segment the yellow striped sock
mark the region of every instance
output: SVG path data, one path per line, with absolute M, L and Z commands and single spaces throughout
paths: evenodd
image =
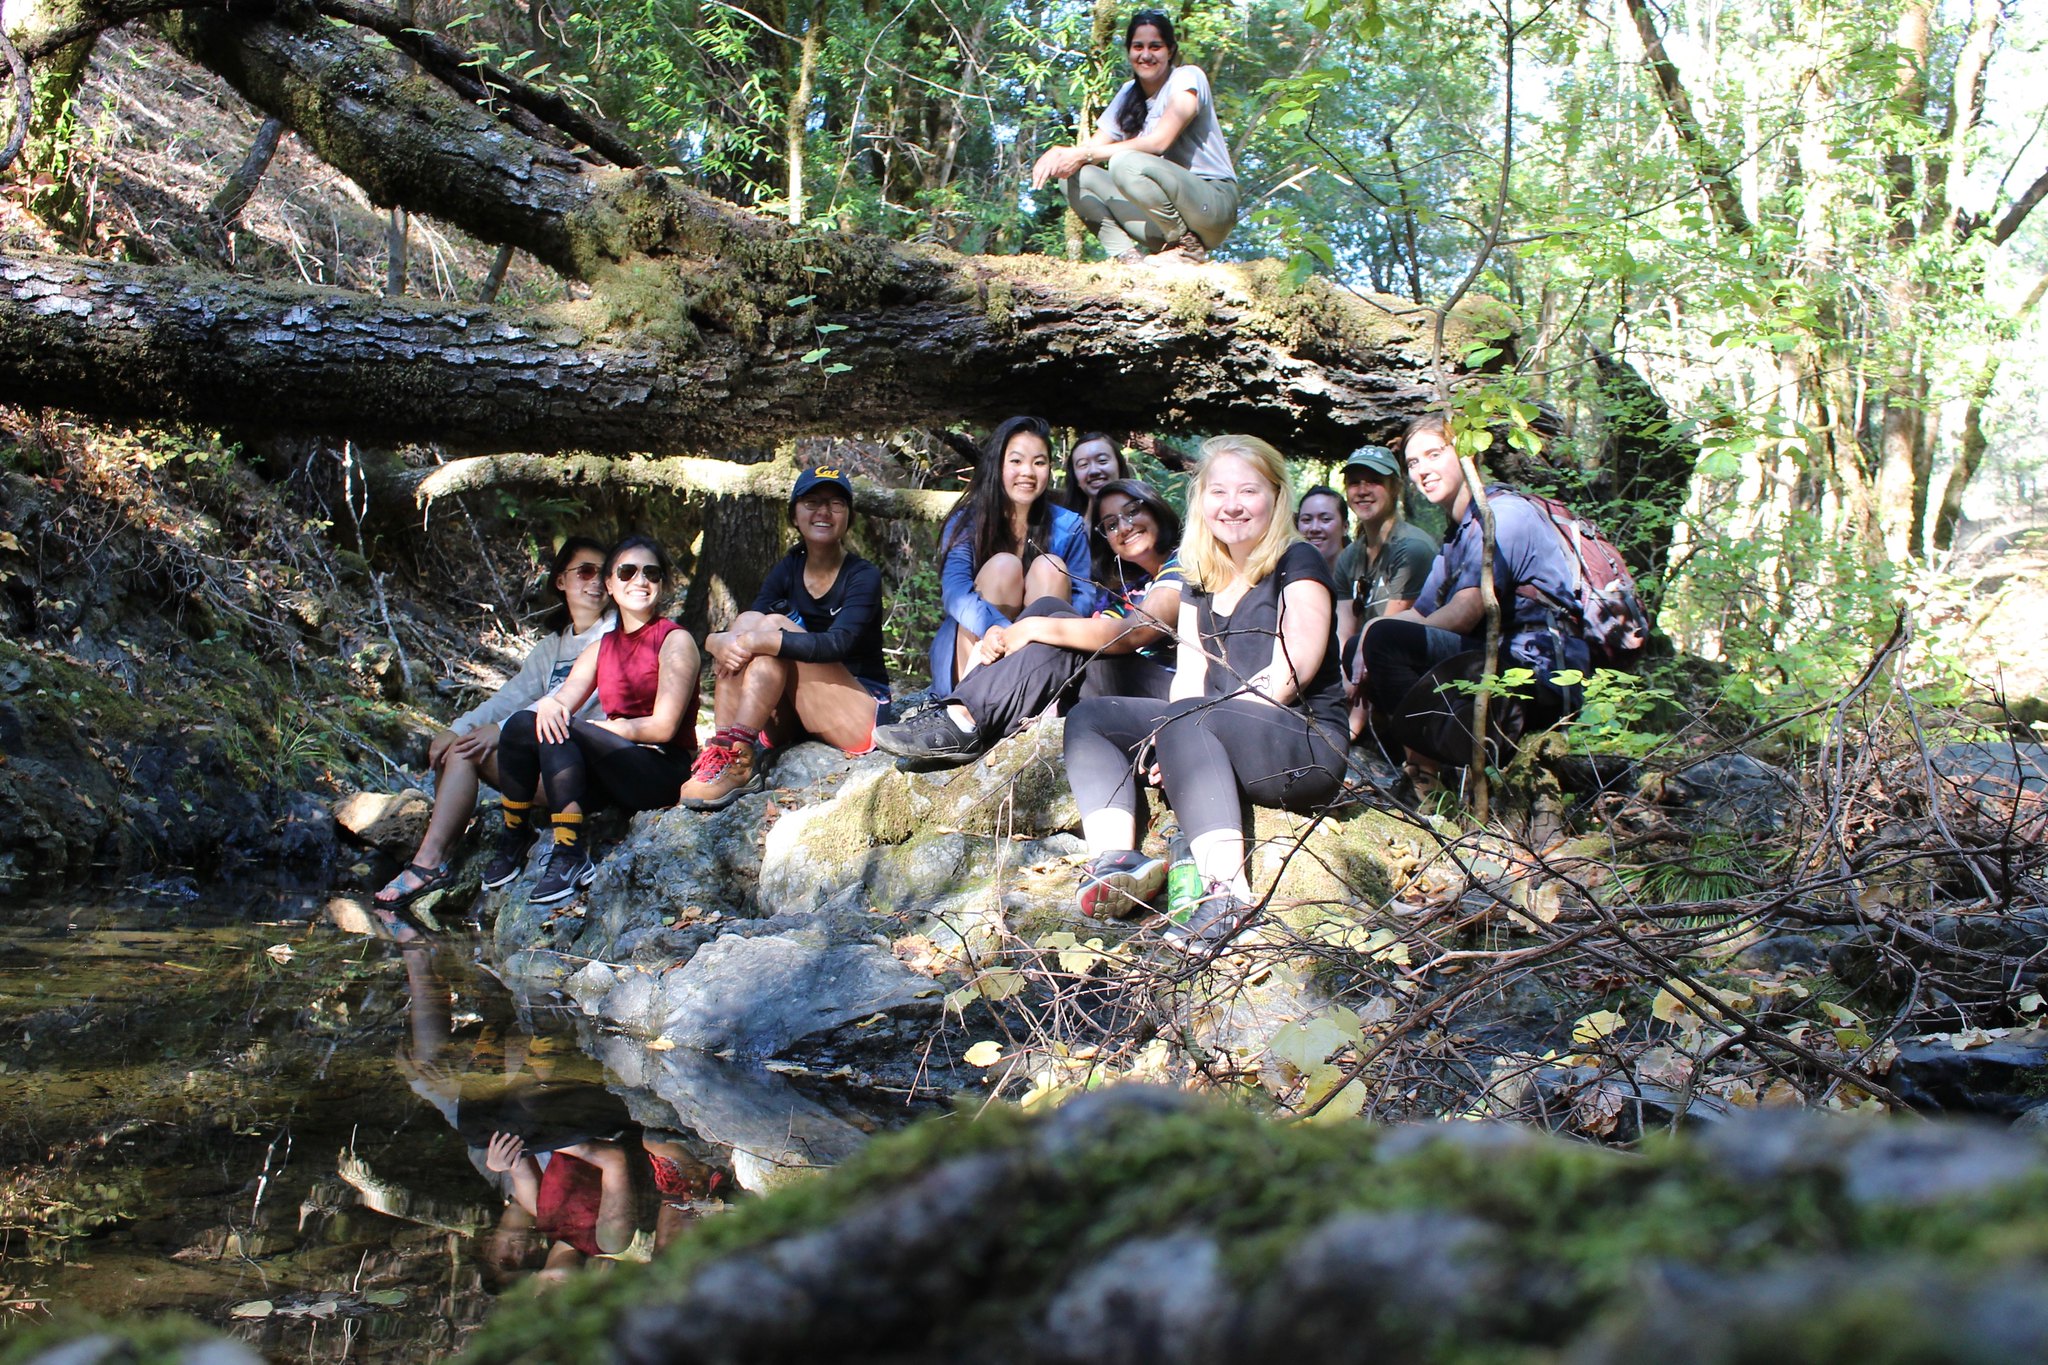
M 518 801 L 505 798 L 502 802 L 502 811 L 504 826 L 508 831 L 518 831 L 527 828 L 530 812 L 535 803 L 531 801 Z
M 558 847 L 572 847 L 579 842 L 582 822 L 585 817 L 580 813 L 556 813 L 552 817 L 554 843 Z

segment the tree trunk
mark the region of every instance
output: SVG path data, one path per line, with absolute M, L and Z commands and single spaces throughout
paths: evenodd
M 727 628 L 738 614 L 748 606 L 771 565 L 789 546 L 784 500 L 758 496 L 721 496 L 713 498 L 704 512 L 702 537 L 690 569 L 690 580 L 679 619 L 696 637 Z
M 1961 518 L 1963 498 L 1988 446 L 1982 424 L 1984 409 L 1991 397 L 2000 366 L 1999 350 L 1996 345 L 1971 379 L 1956 460 L 1947 478 L 1935 517 L 1932 532 L 1933 549 L 1944 552 L 1952 548 L 1955 529 Z M 1995 338 L 1997 344 L 2010 340 L 2048 294 L 2048 274 L 2042 275 Z
M 787 110 L 786 137 L 786 153 L 788 177 L 788 221 L 793 226 L 801 226 L 805 215 L 805 144 L 817 57 L 824 20 L 824 8 L 821 3 L 815 9 L 805 29 L 800 47 L 798 79 Z

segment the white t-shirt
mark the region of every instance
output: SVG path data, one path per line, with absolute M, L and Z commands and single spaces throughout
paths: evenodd
M 1197 98 L 1197 110 L 1171 146 L 1163 154 L 1164 158 L 1184 167 L 1203 179 L 1236 181 L 1230 150 L 1216 119 L 1211 88 L 1204 72 L 1195 65 L 1176 66 L 1157 96 L 1148 102 L 1142 132 L 1150 129 L 1180 90 L 1193 91 Z M 1127 81 L 1103 112 L 1098 124 L 1099 131 L 1113 141 L 1124 140 L 1117 114 L 1125 99 L 1140 98 L 1136 81 Z

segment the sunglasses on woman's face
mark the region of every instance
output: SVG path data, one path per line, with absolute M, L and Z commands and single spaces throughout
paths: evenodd
M 1146 516 L 1145 510 L 1141 507 L 1102 517 L 1097 524 L 1098 530 L 1106 537 L 1112 537 L 1127 529 L 1141 525 L 1141 518 Z
M 665 579 L 665 571 L 660 565 L 652 563 L 644 564 L 628 562 L 614 566 L 613 575 L 620 583 L 630 583 L 637 577 L 643 576 L 650 585 L 659 585 Z
M 603 571 L 602 567 L 599 563 L 583 562 L 571 566 L 567 572 L 579 581 L 588 582 L 599 578 Z

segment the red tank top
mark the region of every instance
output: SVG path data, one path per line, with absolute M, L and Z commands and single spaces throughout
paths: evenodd
M 541 1233 L 552 1241 L 563 1241 L 588 1257 L 602 1254 L 595 1237 L 602 1192 L 602 1175 L 595 1166 L 558 1151 L 551 1156 L 543 1172 L 536 1198 L 536 1221 Z
M 652 715 L 658 691 L 660 649 L 669 634 L 682 627 L 676 620 L 661 617 L 630 633 L 620 627 L 609 632 L 600 640 L 597 667 L 597 690 L 606 717 L 616 719 L 637 719 Z

